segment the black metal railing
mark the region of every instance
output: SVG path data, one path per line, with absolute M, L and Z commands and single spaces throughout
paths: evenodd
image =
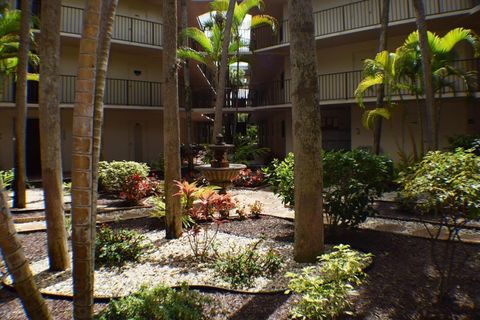
M 113 28 L 112 39 L 135 43 L 146 44 L 156 46 L 162 46 L 162 24 L 157 22 L 151 21 L 120 15 L 116 15 Z M 81 8 L 66 6 L 62 6 L 61 31 L 66 33 L 81 34 L 83 21 L 83 9 Z
M 350 100 L 355 99 L 354 93 L 358 85 L 361 81 L 363 77 L 362 70 L 354 70 L 354 71 L 331 73 L 318 75 L 318 79 L 319 97 L 320 101 L 327 101 Z M 278 81 L 269 83 L 264 83 L 252 85 L 254 95 L 252 101 L 252 106 L 267 106 L 287 104 L 291 103 L 290 94 L 291 96 L 291 82 L 288 78 L 283 83 Z M 467 93 L 468 89 L 463 80 L 457 76 L 452 75 L 444 79 L 452 85 L 442 86 L 441 93 L 444 94 Z M 477 76 L 480 71 L 480 59 L 465 59 L 456 61 L 454 66 L 461 70 L 468 70 L 476 72 L 476 92 L 480 87 L 480 78 Z M 364 95 L 365 98 L 372 98 L 376 96 L 376 92 L 373 88 L 366 91 Z M 404 95 L 414 95 L 414 91 L 404 90 L 399 94 Z
M 161 82 L 156 82 L 121 79 L 107 78 L 106 83 L 104 99 L 104 104 L 109 105 L 133 106 L 148 107 L 158 107 L 162 106 L 162 101 Z M 75 87 L 76 77 L 69 75 L 60 76 L 61 81 L 60 90 L 60 103 L 65 104 L 73 104 L 75 100 Z M 0 92 L 0 102 L 15 102 L 15 84 L 12 78 L 6 80 Z M 38 103 L 38 82 L 29 81 L 27 99 L 29 103 Z
M 313 13 L 315 26 L 315 36 L 321 36 L 379 25 L 381 12 L 382 0 L 363 0 L 349 4 L 318 11 Z M 255 50 L 288 43 L 289 41 L 289 30 L 288 21 L 285 20 L 280 23 L 279 31 L 275 33 L 268 27 L 260 27 L 253 30 L 253 46 Z M 424 0 L 426 15 L 434 15 L 470 9 L 479 3 L 477 0 L 456 0 L 454 1 Z M 394 22 L 411 19 L 415 17 L 412 0 L 390 0 L 390 22 Z

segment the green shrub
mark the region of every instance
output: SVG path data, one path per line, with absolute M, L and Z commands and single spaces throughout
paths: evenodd
M 318 319 L 333 319 L 350 307 L 351 303 L 348 299 L 355 285 L 360 285 L 366 276 L 363 270 L 371 260 L 371 254 L 363 254 L 353 250 L 347 245 L 334 246 L 334 250 L 330 253 L 324 254 L 318 258 L 320 265 L 313 267 L 305 267 L 301 274 L 287 273 L 286 276 L 290 278 L 289 289 L 286 293 L 294 292 L 300 295 L 300 299 L 295 304 L 291 312 L 292 318 L 313 320 Z
M 324 210 L 329 219 L 330 223 L 334 226 L 338 225 L 355 226 L 362 222 L 370 215 L 375 213 L 372 204 L 375 198 L 383 193 L 391 184 L 393 177 L 393 165 L 392 161 L 382 156 L 378 156 L 363 150 L 354 150 L 352 151 L 335 151 L 325 152 L 323 156 Z M 281 163 L 277 158 L 272 162 L 271 166 L 264 170 L 266 180 L 272 187 L 273 192 L 280 196 L 284 204 L 294 206 L 294 156 L 291 152 Z
M 130 161 L 114 161 L 110 162 L 102 161 L 99 164 L 99 185 L 101 189 L 107 192 L 112 193 L 120 193 L 124 188 L 125 183 L 127 182 L 130 177 L 136 175 L 142 178 L 146 178 L 149 173 L 149 168 L 147 164 Z
M 109 227 L 103 225 L 97 232 L 95 244 L 95 265 L 99 267 L 102 266 L 111 267 L 116 266 L 120 267 L 127 262 L 132 261 L 138 261 L 141 256 L 150 248 L 150 244 L 145 243 L 145 237 L 137 232 L 132 230 L 123 229 L 113 230 Z
M 269 276 L 273 276 L 280 269 L 283 264 L 284 260 L 280 255 L 271 248 L 270 248 L 266 254 L 262 254 L 258 252 L 258 246 L 264 240 L 259 240 L 239 251 L 237 250 L 231 250 L 225 253 L 218 255 L 214 267 L 216 272 L 220 277 L 222 279 L 230 284 L 234 288 L 250 287 L 253 285 L 255 278 L 262 275 Z
M 471 152 L 459 148 L 454 152 L 445 152 L 437 151 L 427 153 L 423 160 L 412 168 L 401 174 L 398 180 L 403 187 L 402 193 L 404 198 L 411 199 L 415 206 L 422 213 L 434 213 L 440 217 L 438 225 L 423 224 L 431 238 L 437 240 L 446 236 L 446 241 L 431 241 L 430 255 L 434 266 L 439 275 L 439 291 L 440 299 L 446 298 L 452 288 L 451 282 L 454 274 L 460 274 L 466 260 L 458 258 L 457 244 L 461 241 L 460 230 L 471 220 L 480 218 L 480 157 Z
M 256 157 L 261 157 L 266 155 L 271 149 L 264 147 L 258 147 L 258 130 L 257 126 L 253 125 L 248 125 L 245 135 L 239 134 L 234 137 L 234 143 L 235 147 L 232 158 L 232 161 L 236 163 L 240 163 L 248 165 Z
M 270 165 L 270 166 L 263 168 L 262 171 L 264 173 L 265 179 L 271 186 L 273 192 L 279 195 L 285 205 L 294 205 L 294 157 L 293 153 L 289 153 L 286 158 L 282 162 L 278 159 L 274 159 Z
M 3 188 L 4 186 L 5 190 L 12 190 L 14 178 L 14 171 L 13 169 L 9 169 L 11 170 L 0 171 L 0 179 L 2 179 L 3 183 Z
M 449 145 L 449 149 L 450 151 L 454 151 L 458 148 L 462 148 L 465 150 L 473 149 L 473 152 L 478 156 L 480 156 L 480 134 L 475 134 L 477 135 L 458 135 L 451 137 L 448 138 Z
M 118 300 L 113 300 L 108 304 L 107 308 L 94 318 L 98 320 L 123 320 L 127 319 L 138 320 L 202 320 L 207 318 L 204 314 L 204 308 L 210 301 L 196 291 L 190 291 L 184 283 L 178 291 L 161 285 L 150 289 L 143 287 L 137 292 L 127 297 L 122 298 Z
M 434 211 L 438 213 L 450 216 L 452 218 L 461 216 L 464 219 L 472 219 L 480 217 L 480 158 L 473 153 L 464 151 L 460 148 L 453 152 L 445 152 L 437 151 L 428 153 L 421 162 L 414 167 L 411 174 L 407 174 L 401 173 L 398 181 L 403 187 L 403 191 L 406 196 L 417 200 L 417 208 L 424 212 L 429 212 Z

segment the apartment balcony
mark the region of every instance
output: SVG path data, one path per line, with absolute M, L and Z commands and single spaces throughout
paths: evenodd
M 362 70 L 355 70 L 353 71 L 324 74 L 318 76 L 319 97 L 320 103 L 324 105 L 350 103 L 355 101 L 354 92 L 363 77 Z M 257 84 L 251 86 L 249 101 L 253 107 L 277 107 L 283 105 L 291 105 L 291 80 L 288 79 L 282 82 L 276 82 Z M 442 95 L 446 97 L 451 97 L 456 95 L 463 96 L 467 93 L 467 89 L 464 83 L 459 80 L 457 76 L 446 80 L 451 82 L 452 86 L 445 87 L 442 91 Z M 477 88 L 480 87 L 478 73 L 480 70 L 480 59 L 466 59 L 456 61 L 457 66 L 464 70 L 477 70 Z M 414 93 L 405 90 L 395 99 L 410 99 L 414 98 Z M 376 97 L 376 91 L 372 89 L 365 93 L 366 100 L 372 99 Z
M 318 11 L 313 13 L 315 26 L 315 37 L 318 38 L 341 33 L 357 31 L 364 28 L 375 27 L 380 25 L 381 8 L 382 0 L 363 0 L 349 4 Z M 287 45 L 289 42 L 289 29 L 288 20 L 285 20 L 280 23 L 280 29 L 275 34 L 269 27 L 262 27 L 252 30 L 252 43 L 254 50 L 258 50 L 281 45 Z M 478 0 L 424 0 L 425 10 L 427 16 L 436 16 L 444 14 L 452 14 L 458 12 L 464 12 L 474 7 L 478 4 Z M 414 19 L 415 15 L 412 0 L 390 0 L 390 18 L 389 23 L 394 24 L 409 20 Z
M 161 82 L 155 82 L 121 79 L 107 78 L 105 91 L 104 102 L 105 105 L 127 107 L 158 107 L 162 106 Z M 60 91 L 60 103 L 66 105 L 73 105 L 75 100 L 75 87 L 76 77 L 68 75 L 59 76 L 61 80 Z M 0 102 L 13 103 L 15 100 L 15 83 L 11 80 L 5 81 L 2 89 L 0 92 Z M 28 81 L 28 95 L 27 97 L 28 103 L 38 104 L 38 82 L 32 81 Z
M 115 40 L 122 41 L 134 44 L 150 45 L 151 46 L 160 47 L 163 45 L 162 36 L 162 23 L 120 15 L 116 15 L 113 28 L 112 39 Z M 83 8 L 67 6 L 62 6 L 61 32 L 69 34 L 80 35 L 82 31 L 83 19 Z

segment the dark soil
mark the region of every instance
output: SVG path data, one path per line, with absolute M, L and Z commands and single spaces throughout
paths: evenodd
M 360 288 L 358 296 L 352 298 L 354 303 L 354 316 L 344 315 L 341 319 L 471 319 L 480 319 L 480 245 L 459 244 L 456 250 L 460 261 L 468 257 L 461 271 L 456 271 L 450 287 L 451 296 L 441 302 L 438 301 L 438 276 L 430 258 L 431 242 L 426 239 L 368 230 L 344 230 L 326 238 L 329 243 L 345 243 L 363 251 L 373 253 L 375 257 L 373 265 L 367 270 L 368 282 Z M 215 319 L 287 319 L 293 297 L 282 294 L 265 295 L 259 294 L 240 294 L 208 291 L 203 293 L 214 300 L 209 310 L 215 314 Z M 293 222 L 276 218 L 263 216 L 259 219 L 226 222 L 219 227 L 222 231 L 240 235 L 256 237 L 260 235 L 282 241 L 293 241 Z M 19 300 L 14 292 L 3 288 L 0 292 L 0 319 L 26 319 Z M 46 257 L 46 237 L 44 231 L 19 235 L 30 260 L 38 260 Z M 71 319 L 72 303 L 68 300 L 47 298 L 47 301 L 55 319 Z M 112 224 L 116 227 L 128 227 L 143 231 L 162 226 L 158 219 L 137 219 Z M 106 304 L 97 302 L 95 306 L 96 311 L 102 309 Z

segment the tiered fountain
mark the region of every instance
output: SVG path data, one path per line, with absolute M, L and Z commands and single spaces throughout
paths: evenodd
M 240 170 L 246 168 L 246 165 L 242 164 L 230 164 L 227 157 L 227 151 L 235 147 L 233 144 L 226 144 L 223 135 L 219 134 L 216 138 L 216 143 L 208 145 L 208 147 L 213 153 L 213 158 L 209 164 L 197 166 L 194 168 L 203 173 L 204 177 L 212 184 L 222 188 L 218 193 L 225 194 L 227 189 L 231 186 L 233 181 L 239 173 Z

